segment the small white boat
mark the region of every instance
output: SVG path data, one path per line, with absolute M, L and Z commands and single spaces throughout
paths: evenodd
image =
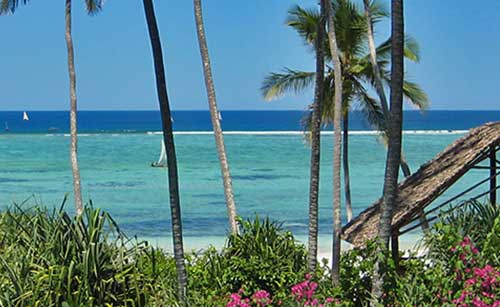
M 9 130 L 10 132 L 10 129 L 8 125 L 8 123 L 9 122 L 5 121 L 4 126 L 5 126 L 4 130 L 8 132 Z
M 222 121 L 222 117 L 221 112 L 218 112 L 218 115 L 219 121 Z
M 27 112 L 23 112 L 23 121 L 29 121 L 29 118 Z
M 160 156 L 157 162 L 152 162 L 151 165 L 153 167 L 167 167 L 167 158 L 165 145 L 163 139 L 161 141 L 161 151 Z

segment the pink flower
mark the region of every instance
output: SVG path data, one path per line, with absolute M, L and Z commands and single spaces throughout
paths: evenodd
M 252 295 L 252 299 L 254 303 L 255 303 L 259 306 L 267 306 L 273 301 L 270 299 L 270 295 L 267 291 L 263 290 L 259 290 Z

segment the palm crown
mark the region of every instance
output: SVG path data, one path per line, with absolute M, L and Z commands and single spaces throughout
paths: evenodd
M 30 0 L 0 0 L 0 15 L 5 14 L 10 14 L 14 13 L 14 12 L 20 4 L 26 5 L 29 1 Z M 88 14 L 91 15 L 98 13 L 102 8 L 104 1 L 105 0 L 85 0 L 85 7 L 87 11 Z
M 375 78 L 369 56 L 366 31 L 367 24 L 362 10 L 349 0 L 333 0 L 335 27 L 342 68 L 343 88 L 343 111 L 345 112 L 354 107 L 363 112 L 368 122 L 380 131 L 384 131 L 385 123 L 379 100 L 369 95 L 375 84 Z M 261 90 L 266 101 L 276 99 L 288 92 L 300 93 L 313 85 L 316 73 L 285 68 L 282 72 L 270 74 L 264 79 Z M 294 29 L 309 47 L 314 51 L 317 28 L 320 21 L 320 12 L 316 9 L 305 9 L 299 6 L 295 6 L 289 10 L 286 24 Z M 322 123 L 331 123 L 333 118 L 334 76 L 331 61 L 331 53 L 327 42 L 325 40 L 325 58 L 326 62 L 325 75 L 324 98 L 322 116 Z M 403 90 L 406 101 L 420 109 L 425 109 L 428 105 L 428 98 L 424 91 L 415 83 L 405 80 Z M 377 47 L 377 60 L 385 86 L 390 85 L 390 73 L 389 69 L 391 49 L 391 42 L 389 38 Z M 409 61 L 419 62 L 419 46 L 413 38 L 407 36 L 405 40 L 405 56 Z M 377 2 L 372 2 L 371 7 L 372 23 L 375 24 L 383 18 L 389 17 L 387 11 Z M 305 120 L 309 122 L 311 114 Z

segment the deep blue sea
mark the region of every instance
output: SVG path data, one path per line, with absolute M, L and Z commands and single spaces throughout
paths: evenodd
M 154 111 L 84 111 L 79 113 L 79 155 L 84 197 L 110 212 L 128 234 L 149 239 L 166 248 L 170 247 L 170 226 L 166 171 L 150 167 L 150 163 L 158 159 L 161 141 L 159 113 Z M 280 220 L 300 239 L 306 236 L 310 148 L 302 133 L 300 121 L 304 113 L 299 111 L 222 111 L 222 122 L 233 181 L 238 214 L 248 219 L 257 214 Z M 68 112 L 32 112 L 28 111 L 29 121 L 22 121 L 22 112 L 0 112 L 0 209 L 34 196 L 36 202 L 49 206 L 58 206 L 66 193 L 73 192 L 69 157 Z M 194 249 L 202 248 L 210 244 L 221 245 L 227 232 L 226 211 L 218 161 L 208 112 L 202 111 L 178 111 L 173 114 L 179 168 L 182 212 L 187 246 Z M 416 112 L 405 112 L 404 152 L 413 170 L 433 157 L 470 128 L 487 122 L 500 120 L 500 111 L 430 111 L 423 114 Z M 381 195 L 385 160 L 385 150 L 375 133 L 371 131 L 358 112 L 351 115 L 350 156 L 351 184 L 354 214 L 358 214 Z M 332 135 L 326 132 L 322 138 L 322 154 L 320 190 L 320 247 L 324 252 L 330 248 L 331 220 Z M 482 170 L 474 170 L 443 195 L 442 199 L 488 175 Z M 72 211 L 72 195 L 66 209 Z M 413 243 L 414 237 L 410 236 L 406 240 Z M 8 132 L 3 129 L 6 124 Z
M 97 133 L 108 132 L 119 133 L 124 132 L 128 133 L 135 132 L 157 131 L 161 129 L 160 120 L 160 115 L 158 111 L 79 111 L 79 127 L 80 133 Z M 306 113 L 302 111 L 221 111 L 223 129 L 227 131 L 298 131 L 302 130 L 301 120 Z M 428 111 L 424 113 L 417 111 L 405 111 L 404 116 L 404 130 L 465 130 L 489 121 L 495 121 L 500 119 L 500 111 Z M 0 125 L 9 127 L 11 133 L 37 133 L 54 132 L 65 133 L 69 131 L 69 114 L 65 111 L 39 111 L 27 112 L 30 119 L 28 122 L 22 120 L 22 111 L 0 112 Z M 173 111 L 174 131 L 211 131 L 210 115 L 208 111 Z M 356 112 L 351 112 L 350 129 L 355 131 L 370 130 L 370 127 L 363 118 L 363 114 Z

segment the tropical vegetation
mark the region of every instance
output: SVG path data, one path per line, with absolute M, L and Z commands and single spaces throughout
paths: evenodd
M 343 166 L 346 171 L 344 176 L 346 196 L 346 208 L 349 221 L 352 216 L 352 210 L 350 205 L 348 161 L 348 150 L 349 110 L 359 110 L 371 126 L 382 133 L 386 132 L 386 121 L 383 110 L 384 106 L 382 102 L 371 95 L 371 91 L 376 89 L 376 76 L 369 51 L 367 54 L 369 42 L 367 34 L 368 28 L 365 15 L 360 7 L 350 0 L 336 0 L 331 2 L 334 12 L 334 21 L 340 58 L 343 84 L 342 88 L 343 154 Z M 315 83 L 315 72 L 303 71 L 286 67 L 283 72 L 270 73 L 263 81 L 261 89 L 264 98 L 268 100 L 278 99 L 287 93 L 303 93 Z M 313 8 L 309 9 L 298 6 L 294 6 L 288 13 L 286 24 L 294 30 L 311 50 L 315 50 L 314 43 L 321 17 L 320 11 Z M 335 71 L 329 44 L 325 42 L 323 47 L 325 51 L 324 102 L 322 109 L 322 121 L 324 125 L 333 123 L 334 119 Z M 384 87 L 391 85 L 390 67 L 391 43 L 390 37 L 376 47 L 376 63 L 381 76 Z M 425 110 L 429 103 L 427 96 L 419 85 L 406 79 L 403 84 L 403 92 L 406 101 L 421 110 Z M 420 61 L 420 49 L 417 41 L 410 36 L 406 34 L 404 55 L 406 59 L 415 62 Z M 377 1 L 370 4 L 370 22 L 372 28 L 389 15 L 382 5 Z M 309 131 L 313 113 L 309 113 L 304 120 L 306 129 Z
M 66 39 L 70 95 L 70 160 L 72 168 L 76 215 L 72 217 L 65 209 L 67 196 L 58 210 L 38 206 L 16 205 L 0 212 L 0 306 L 207 306 L 220 307 L 391 306 L 500 307 L 500 210 L 496 204 L 468 201 L 457 205 L 458 210 L 443 211 L 434 225 L 422 235 L 420 254 L 409 254 L 396 266 L 389 254 L 389 237 L 393 233 L 392 220 L 398 193 L 399 167 L 406 169 L 402 149 L 403 99 L 423 110 L 428 105 L 428 98 L 419 86 L 405 79 L 404 60 L 419 61 L 418 44 L 404 32 L 403 0 L 391 0 L 391 37 L 377 47 L 374 42 L 374 26 L 389 15 L 380 3 L 363 0 L 364 10 L 350 0 L 320 0 L 319 10 L 295 6 L 288 13 L 287 24 L 295 30 L 315 55 L 316 72 L 305 72 L 287 68 L 283 73 L 272 73 L 264 80 L 262 91 L 266 99 L 274 99 L 289 91 L 302 92 L 314 84 L 314 100 L 304 122 L 310 131 L 311 153 L 309 192 L 309 240 L 307 248 L 296 240 L 291 232 L 283 228 L 281 222 L 256 216 L 248 221 L 237 217 L 231 178 L 216 98 L 202 11 L 202 0 L 194 0 L 194 14 L 209 106 L 223 182 L 230 229 L 223 247 L 187 253 L 184 249 L 178 168 L 163 53 L 153 0 L 142 0 L 150 44 L 167 161 L 167 181 L 172 228 L 173 254 L 126 235 L 111 216 L 90 203 L 85 207 L 83 203 L 77 155 L 77 112 L 76 79 L 72 34 L 72 0 L 65 0 Z M 388 148 L 377 239 L 341 253 L 340 245 L 341 219 L 341 161 L 343 157 L 345 194 L 347 215 L 351 219 L 348 155 L 349 110 L 357 109 L 362 111 L 370 124 L 381 133 Z M 334 124 L 333 179 L 332 185 L 333 241 L 332 263 L 325 259 L 318 264 L 318 210 L 321 140 L 321 126 Z M 0 14 L 11 14 L 28 0 L 0 0 Z M 94 14 L 102 9 L 102 1 L 86 0 L 87 13 Z M 385 95 L 386 88 L 390 88 L 390 105 Z M 399 250 L 393 250 L 399 261 Z M 379 99 L 372 97 L 373 90 Z
M 177 287 L 175 258 L 160 249 L 126 236 L 109 214 L 89 204 L 81 216 L 73 217 L 64 212 L 64 204 L 58 209 L 48 210 L 40 207 L 14 206 L 0 214 L 0 268 L 0 306 L 182 306 Z M 372 302 L 371 285 L 377 256 L 378 242 L 367 242 L 365 247 L 348 250 L 341 254 L 339 285 L 333 286 L 331 282 L 331 269 L 325 260 L 312 272 L 307 269 L 307 248 L 297 242 L 291 233 L 281 228 L 281 223 L 264 218 L 255 217 L 241 222 L 240 234 L 229 233 L 224 248 L 217 250 L 213 248 L 186 255 L 186 267 L 189 277 L 186 302 L 191 306 L 227 307 L 272 306 L 365 306 Z M 452 307 L 473 306 L 500 307 L 500 260 L 496 252 L 499 246 L 500 210 L 490 204 L 473 201 L 464 204 L 459 211 L 443 211 L 438 221 L 426 234 L 420 244 L 431 252 L 419 256 L 411 255 L 403 261 L 400 274 L 395 274 L 392 261 L 383 283 L 386 295 L 380 303 L 384 306 L 441 306 Z

